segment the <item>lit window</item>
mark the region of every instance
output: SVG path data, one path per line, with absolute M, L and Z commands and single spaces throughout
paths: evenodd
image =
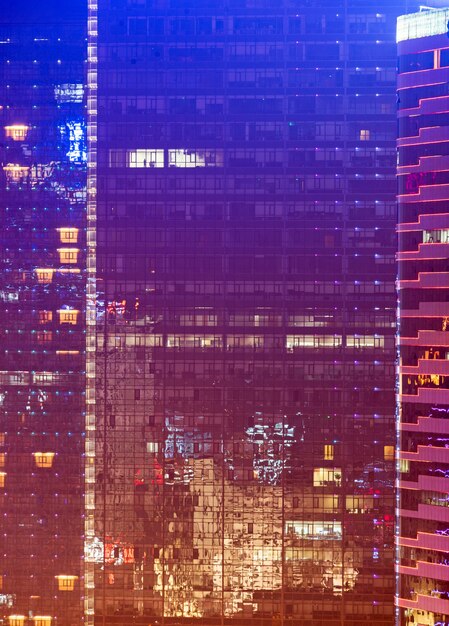
M 138 149 L 136 150 L 131 150 L 127 151 L 127 167 L 132 168 L 164 168 L 164 149 Z M 113 165 L 112 155 L 111 153 L 111 165 Z
M 59 315 L 59 324 L 71 324 L 76 325 L 78 317 L 79 311 L 74 309 L 61 309 L 58 311 Z
M 348 335 L 346 342 L 347 347 L 358 348 L 384 348 L 384 336 L 370 335 L 358 336 L 360 335 Z
M 36 466 L 40 468 L 50 468 L 52 467 L 55 454 L 54 452 L 34 452 L 33 454 Z
M 313 521 L 309 520 L 305 521 L 298 521 L 288 521 L 286 524 L 286 531 L 287 535 L 295 535 L 306 539 L 315 540 L 340 540 L 342 537 L 342 526 L 341 522 L 333 521 Z
M 75 248 L 59 248 L 58 250 L 60 263 L 69 264 L 76 264 L 78 260 L 78 256 L 79 250 Z
M 58 582 L 58 589 L 61 591 L 74 591 L 75 583 L 79 576 L 67 575 L 59 575 L 55 577 Z
M 0 453 L 0 467 L 4 467 L 5 465 L 5 459 L 6 461 L 5 453 Z
M 5 126 L 6 137 L 13 139 L 15 141 L 22 141 L 26 139 L 29 128 L 27 125 L 19 124 L 15 124 L 13 125 Z
M 25 166 L 21 166 L 17 164 L 8 164 L 3 167 L 6 177 L 9 182 L 19 182 L 23 179 L 27 177 L 29 169 L 29 167 Z
M 42 310 L 40 311 L 39 312 L 39 322 L 40 324 L 44 324 L 48 323 L 52 321 L 53 315 L 52 311 Z
M 4 472 L 0 472 L 0 487 L 4 487 L 5 485 L 6 477 L 6 473 Z
M 313 476 L 313 484 L 315 487 L 319 487 L 328 485 L 332 483 L 338 486 L 341 484 L 341 468 L 315 468 Z
M 25 616 L 21 615 L 9 615 L 8 618 L 9 626 L 24 626 L 25 618 Z
M 53 337 L 52 331 L 46 330 L 42 330 L 44 331 L 38 331 L 36 334 L 37 341 L 40 345 L 41 344 L 47 343 L 52 341 Z
M 360 130 L 360 141 L 369 141 L 370 139 L 370 130 L 369 130 L 364 129 Z
M 51 283 L 53 279 L 54 269 L 50 268 L 36 268 L 35 271 L 37 279 L 39 283 Z
M 423 230 L 423 243 L 445 243 L 445 244 L 449 243 L 449 229 L 440 229 L 436 230 Z
M 71 355 L 71 356 L 80 354 L 80 351 L 78 350 L 56 350 L 56 354 L 64 356 L 65 355 Z
M 334 458 L 334 446 L 331 444 L 327 444 L 325 445 L 324 446 L 324 460 L 333 460 Z
M 304 347 L 317 348 L 338 347 L 342 345 L 342 335 L 320 335 L 287 335 L 286 340 L 286 348 L 290 350 Z
M 211 167 L 223 167 L 223 150 L 197 150 L 175 149 L 168 150 L 169 163 L 169 167 L 186 168 Z
M 81 103 L 83 99 L 84 89 L 82 83 L 63 83 L 65 84 L 56 85 L 54 89 L 55 98 L 58 103 L 67 103 L 71 102 L 76 103 Z
M 387 446 L 384 446 L 384 460 L 387 461 L 394 461 L 395 455 L 395 451 L 394 446 L 389 445 L 385 445 Z
M 364 513 L 368 512 L 373 509 L 374 505 L 374 500 L 373 496 L 365 495 L 352 495 L 350 496 L 346 496 L 346 510 L 352 513 Z
M 58 229 L 61 243 L 78 243 L 78 237 L 79 229 L 70 227 L 64 227 Z
M 399 17 L 397 25 L 397 42 L 440 34 L 447 34 L 447 25 L 449 17 L 449 9 L 442 9 L 440 10 L 432 10 L 405 15 Z
M 80 269 L 78 268 L 59 268 L 58 271 L 58 273 L 63 274 L 78 274 L 80 273 Z
M 34 626 L 51 626 L 52 621 L 52 617 L 50 616 L 41 616 L 37 615 L 32 618 L 34 622 Z

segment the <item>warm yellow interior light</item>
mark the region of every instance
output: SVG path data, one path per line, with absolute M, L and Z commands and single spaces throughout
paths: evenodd
M 39 313 L 39 323 L 41 324 L 45 324 L 52 321 L 52 317 L 53 317 L 52 311 L 44 310 L 40 310 Z
M 79 355 L 81 351 L 77 350 L 56 350 L 56 354 L 59 355 Z
M 53 279 L 53 275 L 55 270 L 51 268 L 35 268 L 35 272 L 39 283 L 51 283 Z
M 19 182 L 23 178 L 27 176 L 29 169 L 29 167 L 11 163 L 4 166 L 3 169 L 6 175 L 7 180 L 11 182 Z
M 72 227 L 62 227 L 57 229 L 59 231 L 60 241 L 63 243 L 78 243 L 78 237 L 79 229 Z
M 45 616 L 37 615 L 32 618 L 35 626 L 51 626 L 52 621 L 52 617 L 50 616 Z
M 59 248 L 58 250 L 60 263 L 67 264 L 76 264 L 78 261 L 78 257 L 79 249 L 75 248 Z
M 74 309 L 61 309 L 58 311 L 59 317 L 59 324 L 71 324 L 76 325 L 78 320 L 79 311 Z
M 28 133 L 29 127 L 24 124 L 15 124 L 11 125 L 4 126 L 5 130 L 6 137 L 13 139 L 15 141 L 22 141 L 26 139 Z
M 50 468 L 52 467 L 55 454 L 54 452 L 34 452 L 33 454 L 35 461 L 36 466 L 42 468 Z
M 61 591 L 73 591 L 74 589 L 75 583 L 79 576 L 67 575 L 58 575 L 55 577 L 58 581 L 58 589 Z

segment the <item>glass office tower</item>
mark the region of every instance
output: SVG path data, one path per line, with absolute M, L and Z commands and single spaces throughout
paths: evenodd
M 449 78 L 449 44 L 448 33 L 449 9 L 436 11 L 430 10 L 402 17 L 398 22 L 399 58 L 398 96 L 399 110 L 399 281 L 400 294 L 399 377 L 399 418 L 398 422 L 399 466 L 397 593 L 398 624 L 447 625 L 449 621 L 449 377 L 449 281 L 448 267 L 449 241 L 449 102 L 447 86 Z
M 88 481 L 90 509 L 86 544 L 88 620 L 102 624 L 155 624 L 360 625 L 366 621 L 389 626 L 393 620 L 393 555 L 395 262 L 396 16 L 407 10 L 405 1 L 372 0 L 90 0 L 89 33 L 90 182 L 89 187 L 90 313 L 96 315 L 97 355 L 89 344 L 89 469 L 95 472 Z M 93 282 L 96 277 L 98 294 L 95 312 Z
M 71 1 L 70 14 L 62 14 L 60 3 L 46 1 L 43 6 L 20 0 L 1 4 L 0 25 L 0 295 L 1 326 L 0 375 L 0 622 L 12 626 L 78 626 L 82 618 L 81 587 L 83 550 L 84 358 L 84 236 L 86 165 L 85 115 L 83 99 L 85 44 L 85 8 L 82 2 Z

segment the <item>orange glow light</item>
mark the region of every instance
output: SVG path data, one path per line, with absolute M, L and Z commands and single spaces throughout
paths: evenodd
M 35 268 L 35 272 L 39 283 L 51 283 L 53 279 L 53 275 L 55 270 L 51 268 Z
M 79 311 L 74 309 L 58 309 L 59 319 L 59 324 L 69 324 L 76 325 L 77 323 Z
M 59 248 L 58 250 L 60 263 L 69 264 L 76 264 L 78 260 L 79 249 L 75 248 Z
M 54 452 L 34 452 L 33 454 L 35 461 L 36 466 L 42 468 L 50 468 L 52 467 L 55 454 Z
M 74 590 L 75 583 L 79 576 L 69 575 L 58 575 L 54 577 L 58 580 L 58 589 L 61 591 L 68 591 L 70 592 Z
M 28 133 L 29 127 L 23 124 L 15 124 L 11 125 L 4 126 L 5 130 L 6 137 L 13 139 L 15 141 L 22 141 L 26 139 Z
M 51 626 L 52 621 L 52 617 L 50 616 L 43 616 L 37 615 L 32 618 L 35 626 Z
M 78 237 L 79 229 L 72 227 L 62 227 L 57 229 L 59 231 L 60 241 L 63 243 L 78 243 Z

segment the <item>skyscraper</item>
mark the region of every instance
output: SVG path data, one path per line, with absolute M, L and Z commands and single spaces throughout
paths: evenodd
M 162 0 L 91 0 L 89 32 L 90 190 L 89 213 L 92 328 L 89 363 L 89 468 L 96 473 L 87 484 L 94 507 L 87 529 L 87 612 L 100 623 L 185 624 L 330 624 L 393 623 L 393 553 L 395 261 L 396 16 L 407 9 L 404 2 L 370 1 Z M 99 297 L 93 309 L 94 278 Z
M 440 10 L 427 10 L 400 18 L 398 22 L 399 62 L 398 92 L 399 116 L 399 287 L 400 291 L 399 378 L 399 483 L 397 540 L 398 548 L 398 583 L 397 604 L 400 624 L 447 625 L 449 620 L 449 508 L 449 421 L 448 361 L 449 355 L 448 255 L 449 245 L 449 163 L 448 84 L 449 70 L 448 9 Z
M 20 0 L 2 5 L 0 16 L 0 270 L 1 351 L 0 364 L 0 617 L 2 625 L 78 626 L 82 618 L 81 592 L 82 580 L 84 489 L 84 335 L 85 283 L 83 254 L 85 223 L 86 150 L 84 101 L 85 9 L 83 2 L 71 1 L 70 13 L 63 14 L 56 2 L 47 1 L 43 6 Z

